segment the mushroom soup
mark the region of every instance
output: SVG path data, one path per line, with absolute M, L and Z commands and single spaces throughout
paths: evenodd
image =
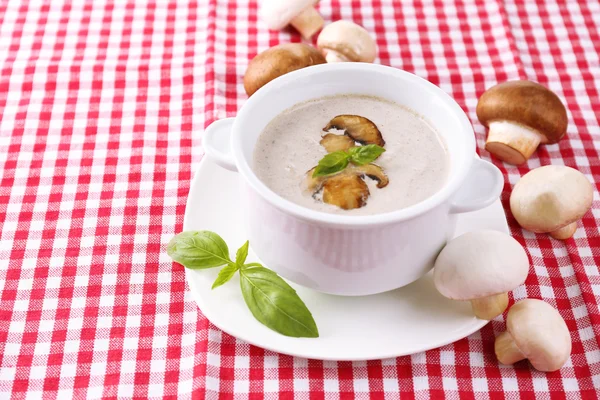
M 380 98 L 358 95 L 341 95 L 321 98 L 298 104 L 275 117 L 265 128 L 259 137 L 254 151 L 253 168 L 259 179 L 278 195 L 302 206 L 323 212 L 365 215 L 389 212 L 411 206 L 431 196 L 443 186 L 447 179 L 449 168 L 449 156 L 444 142 L 427 121 L 412 111 L 400 105 Z M 322 165 L 321 172 L 315 172 L 316 167 Z

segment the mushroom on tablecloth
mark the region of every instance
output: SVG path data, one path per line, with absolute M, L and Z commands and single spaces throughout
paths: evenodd
M 278 77 L 295 70 L 314 65 L 327 63 L 322 54 L 315 48 L 305 44 L 299 43 L 288 43 L 275 46 L 268 49 L 254 57 L 249 64 L 244 77 L 244 86 L 246 93 L 250 96 L 264 85 Z
M 326 26 L 319 35 L 317 42 L 318 48 L 323 52 L 328 63 L 337 62 L 365 62 L 370 63 L 375 60 L 377 53 L 377 46 L 375 41 L 363 27 L 350 21 L 339 20 Z
M 544 86 L 534 82 L 522 80 L 501 83 L 487 90 L 479 99 L 476 111 L 479 121 L 489 128 L 485 149 L 507 163 L 518 165 L 526 162 L 535 151 L 539 144 L 551 144 L 560 141 L 566 132 L 568 121 L 566 110 L 558 96 Z
M 570 355 L 572 347 L 571 338 L 567 325 L 557 310 L 544 301 L 536 299 L 524 299 L 514 304 L 510 309 L 507 315 L 507 330 L 497 337 L 495 343 L 495 352 L 498 359 L 502 364 L 511 364 L 527 358 L 536 370 L 547 372 L 558 370 L 565 364 Z
M 542 233 L 549 233 L 553 238 L 564 240 L 570 238 L 575 232 L 577 228 L 577 223 L 592 206 L 593 194 L 593 186 L 585 176 L 579 171 L 569 167 L 557 165 L 549 165 L 534 169 L 523 176 L 515 186 L 510 197 L 510 206 L 513 216 L 522 227 L 533 232 Z
M 314 7 L 317 1 L 313 0 L 263 0 L 261 5 L 260 12 L 261 19 L 266 23 L 270 30 L 280 30 L 289 24 L 298 30 L 305 39 L 309 39 L 322 28 L 324 21 L 322 17 Z
M 508 292 L 525 282 L 529 268 L 529 262 L 528 257 L 522 246 L 512 237 L 501 232 L 489 230 L 480 230 L 466 233 L 450 241 L 439 254 L 434 264 L 434 283 L 439 292 L 446 297 L 455 300 L 466 300 L 470 301 L 475 315 L 481 319 L 490 320 L 503 313 L 508 305 Z

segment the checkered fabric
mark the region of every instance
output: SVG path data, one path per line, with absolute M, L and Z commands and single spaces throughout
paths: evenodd
M 436 0 L 322 0 L 317 7 L 327 22 L 342 19 L 353 20 L 368 29 L 377 39 L 380 63 L 408 70 L 433 82 L 454 97 L 472 120 L 482 158 L 491 159 L 483 149 L 485 132 L 475 115 L 476 100 L 488 86 L 510 79 L 531 79 L 546 85 L 559 95 L 569 109 L 568 137 L 558 145 L 542 146 L 524 167 L 514 167 L 495 161 L 507 180 L 502 198 L 513 236 L 528 249 L 533 265 L 525 286 L 513 292 L 513 298 L 540 297 L 559 309 L 571 332 L 574 352 L 564 368 L 554 373 L 535 372 L 526 362 L 500 367 L 493 354 L 494 337 L 506 328 L 502 318 L 497 318 L 480 331 L 453 344 L 413 356 L 366 362 L 323 362 L 280 355 L 244 343 L 218 330 L 202 315 L 187 290 L 182 266 L 172 263 L 164 252 L 167 241 L 181 229 L 190 179 L 202 155 L 202 129 L 215 119 L 234 115 L 246 98 L 241 81 L 248 61 L 259 52 L 277 43 L 302 40 L 295 31 L 269 32 L 257 18 L 256 0 L 112 1 L 0 1 L 0 398 L 219 398 L 369 398 L 435 398 L 554 399 L 597 398 L 600 385 L 600 233 L 600 202 L 595 194 L 594 209 L 585 216 L 574 238 L 561 242 L 521 230 L 507 209 L 510 189 L 529 169 L 548 164 L 565 164 L 581 170 L 591 181 L 600 182 L 600 5 L 598 1 Z

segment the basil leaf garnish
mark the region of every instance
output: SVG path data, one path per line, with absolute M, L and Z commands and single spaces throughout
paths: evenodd
M 277 332 L 287 336 L 296 337 L 318 337 L 319 335 L 317 327 L 312 315 L 304 303 L 297 294 L 295 290 L 274 272 L 263 267 L 254 267 L 240 270 L 240 283 L 244 299 L 248 307 L 256 319 L 266 326 Z
M 216 279 L 213 284 L 211 289 L 214 289 L 222 285 L 230 280 L 235 274 L 240 267 L 236 264 L 231 263 L 221 269 Z
M 373 144 L 368 145 L 353 147 L 345 151 L 338 151 L 327 154 L 320 160 L 312 175 L 313 178 L 334 174 L 343 171 L 348 165 L 351 162 L 356 165 L 364 165 L 375 161 L 382 153 L 386 151 L 383 147 Z
M 317 177 L 322 176 L 333 174 L 341 171 L 346 168 L 349 162 L 349 154 L 343 151 L 339 151 L 331 153 L 324 156 L 319 162 L 313 173 L 313 177 Z
M 243 266 L 248 254 L 249 245 L 249 241 L 246 241 L 243 246 L 238 249 L 236 255 L 236 263 L 240 268 Z
M 356 147 L 349 149 L 350 159 L 351 162 L 357 165 L 362 165 L 370 163 L 376 160 L 382 153 L 386 151 L 384 148 L 374 144 L 370 144 L 368 145 Z
M 167 247 L 167 253 L 172 259 L 188 268 L 195 269 L 203 269 L 217 267 L 230 263 L 229 252 L 226 242 L 220 236 L 213 232 L 207 231 L 188 231 L 176 235 L 169 243 Z
M 228 246 L 223 239 L 214 232 L 206 231 L 191 231 L 178 234 L 169 243 L 167 247 L 167 253 L 175 261 L 190 269 L 202 269 L 223 266 L 213 284 L 212 289 L 219 287 L 229 281 L 240 270 L 240 283 L 243 297 L 248 307 L 255 318 L 264 325 L 286 336 L 299 337 L 318 337 L 318 330 L 312 315 L 294 289 L 274 272 L 257 263 L 251 263 L 245 264 L 249 249 L 248 241 L 237 250 L 235 263 L 230 259 Z

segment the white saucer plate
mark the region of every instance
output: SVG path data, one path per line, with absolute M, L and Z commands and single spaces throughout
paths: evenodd
M 210 290 L 218 272 L 217 268 L 205 270 L 186 270 L 186 277 L 193 296 L 203 314 L 216 326 L 229 334 L 254 345 L 288 355 L 325 360 L 363 360 L 388 358 L 407 355 L 439 347 L 463 338 L 480 329 L 488 322 L 474 318 L 469 303 L 448 300 L 440 295 L 435 288 L 430 274 L 405 287 L 381 294 L 361 297 L 346 297 L 323 294 L 291 283 L 312 313 L 319 329 L 320 337 L 311 339 L 286 337 L 271 330 L 256 321 L 246 306 L 241 294 L 237 275 L 231 281 L 215 290 Z M 239 203 L 237 174 L 223 169 L 204 157 L 192 181 L 184 219 L 184 230 L 208 230 L 216 232 L 226 240 L 232 255 L 246 240 L 241 214 L 245 208 Z M 492 229 L 509 233 L 503 209 L 499 200 L 481 211 L 459 215 L 456 235 L 479 229 Z M 261 262 L 251 250 L 247 262 Z

